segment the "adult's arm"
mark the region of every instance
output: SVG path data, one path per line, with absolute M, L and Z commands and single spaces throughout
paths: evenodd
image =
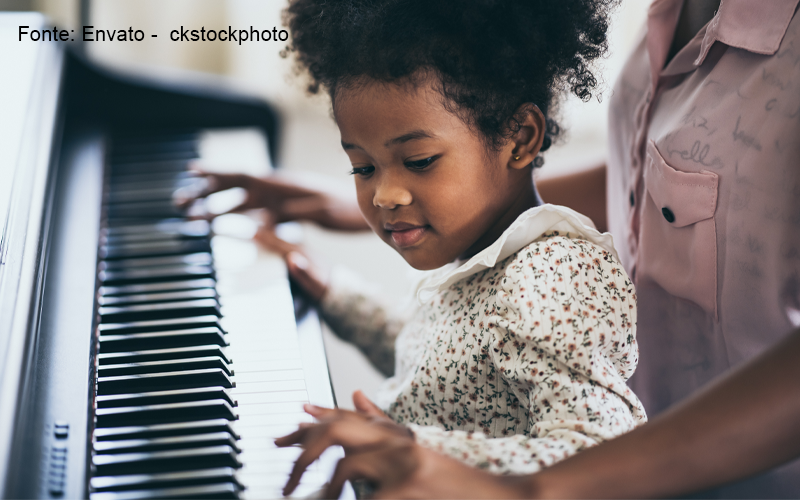
M 607 230 L 606 183 L 606 164 L 602 164 L 577 173 L 548 178 L 537 181 L 536 186 L 542 199 L 547 203 L 565 206 L 585 215 L 591 219 L 602 233 Z
M 757 358 L 686 401 L 630 433 L 579 454 L 529 478 L 522 486 L 525 495 L 548 498 L 588 498 L 659 497 L 674 496 L 708 488 L 748 477 L 786 462 L 800 455 L 800 330 L 796 330 L 785 340 Z

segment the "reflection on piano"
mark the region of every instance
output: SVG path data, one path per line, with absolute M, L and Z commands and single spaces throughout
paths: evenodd
M 2 88 L 0 112 L 6 116 L 0 147 L 0 384 L 0 489 L 4 497 L 123 499 L 148 498 L 278 498 L 299 448 L 277 449 L 272 441 L 310 418 L 300 410 L 304 401 L 331 407 L 334 403 L 317 317 L 292 296 L 281 260 L 258 253 L 250 240 L 222 235 L 213 224 L 189 219 L 171 203 L 173 190 L 196 181 L 187 170 L 188 163 L 201 155 L 208 128 L 254 127 L 262 133 L 272 161 L 276 160 L 278 120 L 272 109 L 262 102 L 227 93 L 130 80 L 105 72 L 55 43 L 17 42 L 12 35 L 19 25 L 42 26 L 44 20 L 36 14 L 0 15 L 0 65 L 16 63 L 19 80 Z M 332 450 L 304 478 L 298 496 L 317 490 L 329 476 L 341 451 Z

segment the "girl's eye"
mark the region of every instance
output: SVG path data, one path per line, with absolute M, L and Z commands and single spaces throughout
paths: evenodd
M 421 170 L 425 168 L 435 161 L 439 157 L 433 156 L 435 157 L 431 157 L 419 160 L 405 162 L 405 167 L 416 170 Z
M 358 175 L 365 176 L 371 174 L 374 170 L 374 166 L 366 166 L 364 167 L 354 167 L 350 172 L 351 175 Z

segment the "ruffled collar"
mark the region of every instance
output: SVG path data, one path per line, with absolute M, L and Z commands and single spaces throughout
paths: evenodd
M 589 218 L 567 207 L 545 204 L 530 209 L 522 213 L 503 233 L 495 242 L 466 261 L 454 262 L 432 272 L 421 281 L 416 292 L 417 299 L 422 303 L 426 303 L 437 293 L 446 289 L 456 282 L 489 268 L 518 251 L 548 232 L 556 231 L 578 235 L 608 251 L 618 259 L 611 234 L 599 232 Z

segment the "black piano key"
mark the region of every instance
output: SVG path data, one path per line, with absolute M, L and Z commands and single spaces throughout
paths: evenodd
M 132 203 L 157 200 L 172 201 L 175 186 L 171 185 L 164 186 L 157 184 L 152 184 L 138 187 L 124 186 L 113 190 L 108 194 L 113 204 L 122 203 Z
M 160 236 L 161 235 L 174 236 L 207 237 L 210 235 L 210 224 L 208 221 L 198 220 L 189 221 L 182 218 L 172 218 L 141 224 L 113 224 L 103 230 L 103 236 L 108 237 L 120 237 L 138 235 Z
M 103 365 L 152 361 L 211 356 L 219 357 L 228 363 L 233 362 L 223 351 L 221 347 L 217 345 L 202 345 L 168 349 L 161 349 L 108 353 L 100 353 L 98 356 L 99 365 Z
M 196 278 L 214 277 L 214 270 L 211 266 L 203 265 L 176 265 L 172 266 L 147 268 L 137 268 L 108 271 L 101 271 L 98 276 L 100 281 L 105 285 L 117 285 L 137 283 L 156 282 L 191 279 Z
M 221 316 L 219 302 L 215 299 L 200 299 L 184 301 L 149 304 L 139 304 L 120 306 L 110 306 L 100 307 L 99 311 L 102 323 L 115 323 L 142 320 L 148 320 L 193 317 L 211 315 Z
M 118 323 L 105 323 L 98 326 L 101 334 L 120 334 L 139 333 L 196 328 L 214 327 L 224 334 L 217 315 L 208 315 L 186 318 L 178 318 Z
M 206 357 L 167 360 L 150 361 L 135 363 L 129 363 L 106 365 L 100 365 L 98 371 L 100 377 L 112 377 L 124 375 L 130 375 L 152 373 L 161 373 L 214 368 L 222 369 L 229 377 L 235 373 L 231 370 L 226 361 L 219 357 L 211 356 Z
M 104 297 L 151 293 L 164 292 L 169 292 L 210 288 L 214 288 L 217 282 L 212 278 L 201 278 L 199 279 L 184 280 L 165 282 L 136 284 L 116 286 L 101 286 L 98 294 Z
M 184 449 L 226 445 L 240 452 L 235 439 L 227 433 L 223 432 L 200 434 L 175 437 L 167 437 L 146 439 L 124 440 L 97 442 L 95 446 L 95 452 L 107 454 L 145 452 L 176 449 Z
M 111 159 L 130 154 L 158 153 L 164 151 L 197 151 L 197 135 L 193 133 L 188 133 L 180 135 L 165 135 L 161 134 L 148 136 L 117 138 L 113 143 L 111 150 Z
M 215 289 L 211 288 L 204 288 L 200 289 L 176 291 L 176 292 L 155 293 L 141 294 L 134 294 L 123 296 L 109 296 L 111 297 L 99 296 L 99 306 L 117 306 L 139 304 L 164 303 L 190 300 L 195 299 L 213 299 L 217 300 L 218 296 Z
M 237 417 L 233 409 L 225 400 L 209 400 L 207 401 L 193 401 L 140 406 L 131 406 L 112 408 L 100 408 L 96 410 L 97 426 L 106 427 L 153 424 L 158 423 L 204 420 L 219 418 L 235 421 Z
M 129 156 L 124 159 L 124 162 L 119 162 L 113 165 L 111 169 L 111 181 L 113 185 L 116 176 L 139 175 L 153 173 L 176 172 L 183 172 L 187 171 L 188 161 L 197 158 L 191 153 L 182 152 L 171 155 L 169 154 L 155 158 L 149 158 L 145 156 Z
M 174 390 L 203 387 L 220 386 L 227 388 L 236 387 L 225 371 L 219 368 L 211 369 L 204 369 L 163 373 L 153 373 L 105 377 L 98 377 L 98 395 L 130 393 L 137 392 L 147 392 L 161 390 Z
M 187 171 L 168 171 L 170 172 L 148 173 L 114 174 L 113 181 L 109 186 L 112 191 L 115 187 L 133 186 L 133 187 L 155 183 L 162 185 L 189 183 L 196 182 L 197 176 L 195 173 Z
M 92 460 L 98 475 L 130 474 L 152 472 L 181 471 L 219 467 L 225 467 L 240 468 L 236 450 L 229 446 L 214 446 L 210 447 L 184 450 L 172 450 L 142 453 L 118 454 L 102 454 L 94 455 Z
M 100 253 L 102 259 L 117 259 L 137 257 L 160 256 L 184 254 L 199 252 L 210 252 L 211 250 L 209 241 L 205 239 L 181 239 L 177 237 L 170 239 L 149 242 L 134 243 L 119 245 L 110 245 L 102 247 Z
M 102 270 L 115 270 L 137 268 L 143 268 L 169 266 L 184 265 L 203 265 L 207 266 L 212 265 L 213 260 L 210 253 L 201 252 L 184 255 L 145 258 L 123 259 L 112 261 L 102 262 L 100 268 Z
M 173 203 L 172 198 L 163 200 L 151 200 L 135 202 L 116 202 L 107 204 L 108 214 L 110 218 L 128 218 L 132 219 L 151 218 L 162 218 L 180 216 L 184 214 L 184 210 Z
M 139 406 L 157 404 L 175 403 L 179 402 L 211 400 L 217 399 L 226 401 L 231 407 L 236 407 L 237 403 L 233 401 L 224 387 L 204 387 L 190 389 L 170 391 L 159 391 L 143 393 L 96 396 L 98 408 L 108 408 L 130 406 Z
M 135 439 L 144 439 L 160 437 L 178 436 L 219 432 L 226 432 L 235 439 L 240 439 L 231 426 L 231 422 L 225 419 L 213 419 L 209 420 L 161 424 L 105 428 L 96 428 L 94 434 L 95 440 L 100 441 Z
M 122 334 L 109 334 L 100 336 L 100 353 L 123 352 L 175 348 L 215 344 L 223 347 L 228 345 L 221 330 L 216 327 L 195 328 L 169 331 Z
M 115 491 L 137 489 L 148 489 L 191 486 L 221 483 L 231 483 L 241 489 L 244 489 L 236 477 L 236 469 L 228 467 L 205 469 L 180 472 L 110 476 L 103 476 L 93 477 L 90 482 L 90 486 L 94 492 L 105 491 Z
M 172 488 L 121 491 L 117 492 L 112 491 L 92 493 L 90 495 L 90 500 L 136 500 L 159 499 L 237 499 L 242 488 L 235 484 L 231 483 L 220 483 L 218 484 L 213 484 Z

